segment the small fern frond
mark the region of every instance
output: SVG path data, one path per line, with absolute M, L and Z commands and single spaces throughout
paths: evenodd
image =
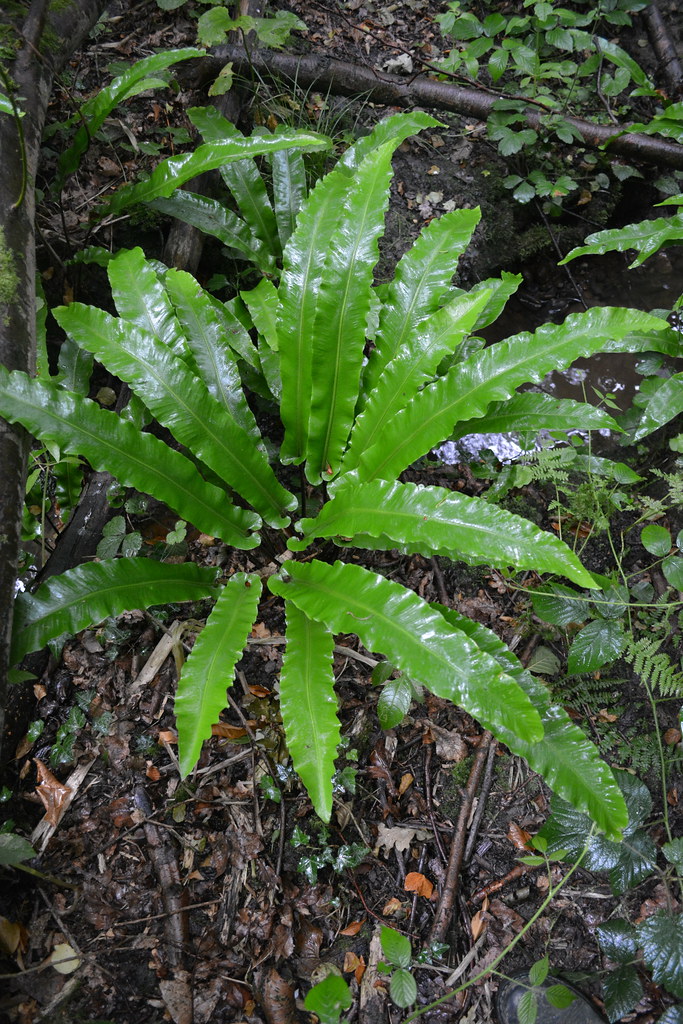
M 658 691 L 664 697 L 683 695 L 683 673 L 676 666 L 668 655 L 659 650 L 663 640 L 649 637 L 642 637 L 638 640 L 630 639 L 623 656 L 633 667 L 635 674 L 639 676 L 643 683 Z

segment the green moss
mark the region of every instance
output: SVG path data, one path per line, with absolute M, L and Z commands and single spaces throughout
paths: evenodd
M 3 229 L 0 227 L 0 307 L 9 305 L 15 300 L 19 279 L 15 267 L 15 255 L 7 248 Z

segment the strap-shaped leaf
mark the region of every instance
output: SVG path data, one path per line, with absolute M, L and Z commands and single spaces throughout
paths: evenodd
M 256 617 L 262 586 L 259 577 L 254 574 L 236 573 L 223 589 L 181 673 L 175 700 L 175 709 L 181 776 L 185 777 L 192 770 L 200 755 L 203 741 L 211 736 L 211 728 L 226 705 L 226 691 L 232 685 L 235 666 L 241 655 L 249 631 Z
M 432 379 L 441 360 L 454 351 L 473 327 L 481 311 L 485 308 L 492 292 L 487 290 L 477 293 L 465 293 L 444 307 L 438 320 L 436 315 L 409 337 L 408 341 L 395 355 L 384 369 L 355 424 L 351 437 L 351 441 L 342 463 L 342 472 L 355 469 L 364 451 L 370 448 L 389 426 L 397 412 L 408 404 L 425 381 Z
M 80 566 L 51 578 L 41 585 L 34 594 L 23 592 L 16 597 L 11 654 L 12 664 L 18 662 L 29 652 L 40 649 L 49 641 L 65 633 L 74 633 L 123 612 L 171 602 L 194 601 L 211 596 L 214 590 L 216 571 L 190 563 L 168 564 L 145 558 L 119 558 Z
M 219 319 L 219 315 L 209 295 L 201 287 L 194 277 L 185 271 L 169 270 L 165 277 L 165 283 L 179 321 L 185 333 L 187 347 L 192 356 L 193 367 L 211 394 L 230 414 L 235 421 L 251 438 L 254 444 L 265 452 L 260 433 L 253 414 L 247 402 L 234 351 L 227 342 L 223 325 Z
M 156 272 L 146 259 L 142 250 L 136 247 L 130 250 L 123 250 L 109 263 L 107 269 L 113 297 L 119 316 L 134 323 L 163 342 L 178 355 L 182 355 L 186 340 L 168 295 Z
M 640 421 L 637 426 L 634 436 L 634 440 L 639 440 L 651 433 L 656 429 L 667 423 L 683 411 L 683 374 L 675 374 L 667 379 L 650 395 L 646 404 Z
M 678 335 L 660 320 L 638 310 L 624 308 L 596 307 L 584 313 L 572 315 L 561 325 L 546 324 L 533 334 L 522 333 L 475 354 L 418 394 L 406 408 L 398 413 L 381 438 L 361 459 L 359 466 L 364 479 L 393 479 L 419 457 L 449 436 L 458 422 L 483 416 L 491 402 L 508 399 L 520 385 L 528 382 L 539 383 L 548 372 L 569 366 L 574 360 L 598 352 L 645 351 L 652 350 L 674 355 L 680 343 Z
M 431 221 L 399 262 L 381 311 L 374 349 L 371 354 L 365 376 L 365 388 L 368 392 L 376 388 L 389 361 L 396 355 L 412 349 L 415 343 L 420 344 L 419 324 L 439 308 L 456 268 L 458 260 L 467 247 L 481 216 L 480 208 L 453 211 Z
M 656 218 L 629 225 L 623 228 L 605 230 L 588 236 L 584 245 L 573 249 L 561 262 L 561 266 L 580 256 L 592 254 L 602 254 L 612 251 L 636 250 L 639 254 L 628 269 L 641 265 L 664 245 L 683 241 L 683 212 L 678 212 L 668 218 Z
M 275 151 L 270 157 L 273 187 L 273 204 L 281 246 L 285 246 L 295 228 L 296 218 L 306 197 L 307 191 L 305 166 L 301 152 L 296 150 Z
M 288 747 L 294 767 L 305 786 L 318 816 L 324 821 L 329 821 L 332 808 L 334 763 L 340 738 L 340 724 L 336 714 L 337 701 L 335 696 L 332 663 L 334 642 L 333 635 L 325 625 L 310 618 L 288 600 L 285 604 L 287 642 L 284 654 L 280 679 L 280 709 Z
M 95 470 L 107 470 L 122 483 L 154 496 L 206 534 L 216 536 L 239 548 L 248 549 L 258 545 L 260 539 L 250 531 L 258 529 L 260 521 L 255 514 L 232 504 L 224 491 L 204 480 L 191 461 L 151 434 L 140 432 L 134 425 L 82 396 L 31 378 L 19 371 L 9 372 L 0 365 L 0 414 L 12 422 L 19 422 L 39 439 L 57 441 L 63 451 L 84 456 Z
M 486 433 L 500 433 L 548 430 L 590 430 L 607 429 L 621 434 L 622 428 L 607 412 L 588 403 L 567 399 L 559 399 L 537 392 L 517 393 L 506 402 L 494 403 L 486 409 L 485 424 L 479 418 L 459 423 L 451 437 L 453 441 L 470 434 L 480 432 L 484 425 Z
M 264 253 L 268 253 L 268 270 L 273 271 L 277 260 L 281 257 L 281 249 L 275 216 L 260 172 L 253 159 L 232 162 L 221 167 L 221 176 L 235 199 L 241 215 L 255 237 L 262 242 Z M 245 136 L 213 107 L 190 108 L 188 115 L 208 143 L 221 143 L 225 141 L 244 140 Z M 279 137 L 261 130 L 258 134 L 265 138 Z M 279 136 L 285 136 L 287 132 L 281 132 Z
M 330 140 L 314 132 L 293 131 L 276 136 L 259 136 L 219 143 L 208 143 L 197 147 L 194 151 L 166 159 L 159 164 L 147 181 L 125 186 L 117 191 L 108 203 L 107 212 L 118 213 L 127 206 L 171 195 L 175 189 L 190 179 L 206 171 L 216 169 L 232 161 L 269 153 L 279 149 L 300 148 L 306 151 L 329 148 Z
M 149 202 L 150 206 L 162 213 L 192 225 L 200 230 L 217 238 L 228 247 L 236 250 L 246 259 L 254 262 L 260 269 L 264 269 L 270 262 L 268 254 L 263 252 L 263 245 L 251 233 L 245 222 L 218 200 L 202 196 L 189 191 L 177 189 L 174 194 L 166 198 L 159 197 Z
M 388 538 L 390 548 L 407 542 L 426 554 L 441 553 L 475 564 L 485 562 L 491 565 L 505 567 L 513 564 L 516 568 L 563 574 L 580 586 L 595 589 L 597 585 L 568 546 L 557 537 L 525 519 L 478 498 L 449 491 L 441 487 L 378 480 L 370 483 L 350 483 L 340 486 L 315 519 L 303 519 L 300 524 L 307 538 L 340 536 L 354 540 L 356 533 Z
M 589 816 L 608 837 L 618 839 L 628 823 L 628 814 L 622 793 L 609 767 L 600 757 L 597 749 L 561 707 L 552 704 L 548 690 L 540 681 L 529 673 L 494 632 L 451 609 L 436 605 L 439 611 L 453 627 L 462 630 L 479 648 L 494 658 L 528 695 L 540 715 L 544 730 L 543 738 L 534 742 L 521 741 L 507 730 L 499 731 L 496 736 L 516 753 L 525 758 L 530 767 L 542 776 L 555 793 Z
M 58 189 L 62 187 L 66 177 L 77 169 L 81 157 L 86 151 L 92 138 L 110 113 L 119 103 L 150 86 L 146 81 L 151 76 L 157 76 L 171 65 L 184 60 L 205 56 L 205 51 L 191 48 L 173 50 L 167 50 L 142 59 L 126 69 L 124 73 L 113 80 L 110 85 L 99 90 L 93 98 L 84 104 L 79 112 L 80 126 L 70 147 L 60 156 L 58 168 Z
M 277 402 L 281 399 L 282 389 L 278 351 L 277 315 L 279 303 L 277 290 L 269 278 L 262 278 L 258 285 L 248 292 L 242 291 L 240 295 L 259 334 L 259 357 L 262 371 L 271 394 Z
M 54 310 L 53 314 L 62 327 L 81 345 L 94 353 L 109 369 L 133 388 L 160 422 L 169 428 L 177 439 L 255 507 L 272 526 L 285 526 L 288 520 L 283 510 L 296 507 L 296 499 L 281 487 L 265 457 L 245 432 L 210 394 L 204 384 L 161 342 L 135 325 L 119 320 L 96 308 L 75 303 Z
M 283 392 L 280 413 L 286 431 L 280 455 L 283 462 L 301 462 L 306 454 L 309 427 L 312 357 L 311 339 L 323 266 L 329 250 L 330 239 L 344 211 L 344 197 L 351 175 L 366 156 L 384 144 L 389 143 L 396 147 L 406 138 L 426 127 L 440 124 L 435 119 L 421 112 L 395 115 L 378 124 L 371 133 L 350 146 L 333 170 L 323 178 L 319 179 L 299 215 L 296 227 L 283 251 L 283 269 L 279 290 L 278 332 Z
M 528 698 L 513 679 L 503 672 L 495 660 L 481 651 L 459 630 L 454 629 L 418 595 L 400 585 L 356 565 L 337 562 L 332 565 L 314 561 L 308 564 L 289 562 L 282 576 L 269 578 L 269 589 L 293 603 L 310 617 L 324 623 L 335 632 L 356 633 L 367 649 L 385 653 L 391 662 L 411 677 L 422 682 L 437 695 L 457 703 L 493 732 L 504 726 L 530 742 L 541 738 L 542 730 L 539 717 Z
M 306 458 L 306 476 L 312 483 L 336 476 L 352 424 L 358 395 L 374 268 L 379 256 L 378 240 L 384 230 L 384 216 L 388 203 L 393 147 L 391 143 L 369 154 L 356 171 L 352 184 L 345 196 L 344 214 L 329 242 L 329 251 L 323 270 L 313 331 L 313 356 L 310 421 Z

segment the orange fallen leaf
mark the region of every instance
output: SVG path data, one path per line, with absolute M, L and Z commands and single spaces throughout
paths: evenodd
M 211 735 L 225 739 L 238 739 L 247 735 L 245 728 L 235 726 L 228 723 L 220 722 L 213 724 L 211 728 Z
M 409 773 L 405 773 L 402 777 L 399 786 L 399 796 L 402 796 L 411 785 L 414 781 L 414 776 Z
M 149 763 L 146 768 L 146 777 L 153 781 L 159 781 L 161 774 L 158 768 L 153 763 Z
M 251 694 L 259 698 L 266 698 L 271 696 L 271 691 L 264 687 L 258 684 L 250 684 L 248 688 Z
M 343 969 L 343 973 L 353 973 L 364 962 L 356 953 L 350 950 L 347 950 L 344 957 Z
M 681 731 L 676 728 L 670 728 L 665 731 L 663 735 L 664 743 L 669 746 L 673 746 L 681 741 Z
M 415 892 L 429 899 L 433 892 L 433 883 L 422 874 L 418 872 L 411 872 L 406 875 L 404 885 L 404 889 L 409 892 Z
M 161 730 L 158 735 L 158 741 L 161 746 L 165 743 L 171 745 L 177 744 L 177 733 L 173 730 Z
M 507 835 L 508 840 L 512 843 L 515 848 L 521 851 L 527 851 L 531 849 L 530 843 L 531 837 L 530 833 L 523 829 L 515 823 L 511 821 Z
M 45 818 L 50 825 L 57 826 L 67 807 L 73 794 L 71 789 L 60 782 L 39 759 L 34 759 L 37 768 L 38 784 L 36 792 L 45 808 Z
M 384 916 L 395 916 L 404 909 L 403 905 L 399 899 L 393 896 L 384 906 L 382 912 Z
M 487 924 L 486 920 L 481 910 L 475 913 L 470 922 L 472 937 L 475 942 L 486 928 Z
M 352 922 L 345 928 L 340 931 L 339 934 L 348 937 L 352 937 L 358 934 L 365 922 L 365 918 L 361 920 Z

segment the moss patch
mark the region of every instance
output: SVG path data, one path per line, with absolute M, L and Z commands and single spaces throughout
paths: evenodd
M 13 302 L 16 296 L 17 288 L 19 281 L 15 266 L 15 260 L 13 252 L 7 248 L 3 229 L 0 227 L 0 306 L 6 306 Z

